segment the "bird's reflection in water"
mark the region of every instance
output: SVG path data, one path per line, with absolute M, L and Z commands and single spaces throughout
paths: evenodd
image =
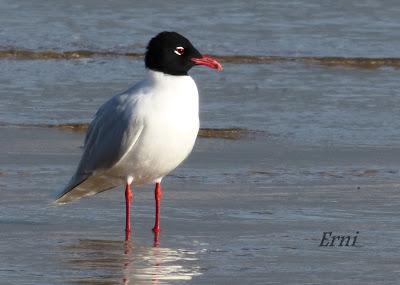
M 65 276 L 69 276 L 68 281 L 77 284 L 104 285 L 107 284 L 171 284 L 175 281 L 190 280 L 192 277 L 200 275 L 200 269 L 197 264 L 197 252 L 188 250 L 167 248 L 158 246 L 149 246 L 139 245 L 134 242 L 113 241 L 109 240 L 79 240 L 74 244 L 64 247 L 62 251 L 64 263 L 63 266 L 66 271 Z

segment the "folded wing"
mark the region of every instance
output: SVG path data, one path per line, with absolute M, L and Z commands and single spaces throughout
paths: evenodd
M 121 184 L 121 179 L 107 177 L 103 174 L 120 161 L 123 157 L 136 143 L 143 129 L 143 121 L 137 116 L 136 107 L 139 96 L 131 96 L 123 93 L 112 98 L 99 109 L 87 132 L 84 145 L 84 152 L 76 172 L 68 184 L 58 196 L 56 202 L 59 203 L 64 203 L 87 196 L 93 195 L 117 186 Z

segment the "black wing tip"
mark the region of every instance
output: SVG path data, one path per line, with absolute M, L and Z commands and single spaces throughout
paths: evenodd
M 54 203 L 57 204 L 65 204 L 72 201 L 76 200 L 80 198 L 79 196 L 74 198 L 68 197 L 71 192 L 72 191 L 77 187 L 87 180 L 88 176 L 87 176 L 83 178 L 78 182 L 73 184 L 67 184 L 69 185 L 65 187 L 63 191 L 56 196 L 55 199 Z M 72 181 L 73 181 L 75 176 L 73 176 L 71 180 Z

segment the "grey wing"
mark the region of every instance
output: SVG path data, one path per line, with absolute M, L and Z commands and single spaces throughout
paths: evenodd
M 102 170 L 107 170 L 116 164 L 132 147 L 138 139 L 143 128 L 143 123 L 137 116 L 135 110 L 136 101 L 128 101 L 127 96 L 116 96 L 107 102 L 99 109 L 86 134 L 84 146 L 84 152 L 76 172 L 68 184 L 58 196 L 56 202 L 63 203 L 78 199 L 85 196 L 90 196 L 117 186 L 121 183 L 119 179 L 112 179 L 101 176 Z

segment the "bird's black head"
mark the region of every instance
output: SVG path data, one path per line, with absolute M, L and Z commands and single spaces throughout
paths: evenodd
M 145 58 L 145 64 L 147 68 L 157 71 L 172 75 L 187 75 L 187 72 L 195 65 L 204 65 L 218 70 L 222 70 L 222 67 L 220 63 L 211 57 L 201 55 L 199 51 L 192 45 L 190 41 L 181 35 L 175 32 L 165 32 L 158 33 L 158 35 L 151 39 L 147 47 Z

